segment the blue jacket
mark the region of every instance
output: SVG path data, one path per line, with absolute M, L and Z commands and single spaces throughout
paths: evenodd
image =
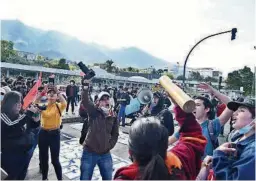
M 221 151 L 217 150 L 214 151 L 213 158 L 213 169 L 217 180 L 255 180 L 255 134 L 242 141 L 237 142 L 236 147 L 237 152 L 237 156 L 231 155 L 229 155 Z

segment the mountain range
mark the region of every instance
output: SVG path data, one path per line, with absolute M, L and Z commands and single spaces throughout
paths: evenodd
M 151 55 L 145 51 L 142 50 L 136 47 L 128 47 L 117 49 L 111 49 L 107 47 L 94 43 L 87 43 L 80 40 L 74 37 L 55 31 L 44 31 L 40 29 L 32 27 L 26 25 L 22 22 L 18 20 L 1 20 L 1 39 L 4 40 L 14 41 L 14 48 L 18 50 L 40 54 L 49 58 L 65 58 L 72 61 L 82 61 L 87 64 L 98 63 L 102 63 L 111 58 L 117 66 L 122 67 L 126 67 L 147 68 L 151 66 L 158 68 L 163 68 L 171 64 L 164 60 Z

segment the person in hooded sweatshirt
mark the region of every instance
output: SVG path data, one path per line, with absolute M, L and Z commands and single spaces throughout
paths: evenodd
M 186 113 L 173 101 L 175 105 L 174 110 L 177 120 L 181 128 L 180 131 L 181 137 L 179 142 L 169 151 L 167 151 L 168 145 L 168 132 L 157 117 L 145 117 L 140 118 L 134 122 L 130 129 L 128 142 L 129 144 L 129 150 L 130 158 L 133 163 L 125 167 L 118 169 L 114 177 L 115 180 L 194 180 L 199 172 L 201 165 L 201 157 L 204 153 L 204 149 L 206 144 L 206 139 L 202 134 L 202 130 L 192 113 Z
M 214 176 L 217 180 L 255 180 L 255 102 L 251 101 L 252 102 L 231 102 L 227 104 L 227 107 L 232 110 L 235 111 L 233 115 L 233 128 L 238 132 L 231 139 L 232 142 L 228 142 L 223 144 L 216 149 L 212 157 L 209 156 L 205 158 L 204 162 L 206 166 L 212 165 Z
M 33 150 L 34 138 L 34 134 L 30 130 L 25 128 L 25 126 L 34 121 L 32 116 L 39 111 L 36 107 L 32 105 L 28 108 L 24 114 L 20 114 L 22 109 L 23 99 L 21 93 L 14 91 L 6 93 L 1 103 L 1 167 L 8 175 L 6 179 L 9 180 L 24 180 L 26 176 L 27 171 L 31 157 L 30 154 L 32 148 Z
M 153 116 L 158 117 L 161 121 L 161 122 L 165 127 L 168 131 L 168 135 L 171 136 L 174 132 L 174 127 L 173 118 L 172 114 L 168 108 L 165 108 L 164 103 L 165 105 L 165 99 L 163 95 L 159 92 L 154 92 L 153 95 L 153 102 L 149 105 L 143 110 L 143 116 Z

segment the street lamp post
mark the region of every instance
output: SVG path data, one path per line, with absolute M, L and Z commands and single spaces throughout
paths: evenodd
M 185 82 L 186 66 L 187 62 L 190 55 L 197 45 L 198 45 L 203 41 L 209 38 L 219 35 L 229 33 L 231 33 L 231 40 L 234 40 L 236 38 L 237 28 L 233 28 L 232 30 L 222 32 L 210 35 L 202 39 L 194 45 L 190 51 L 189 52 L 185 60 L 183 71 L 183 90 L 185 87 Z

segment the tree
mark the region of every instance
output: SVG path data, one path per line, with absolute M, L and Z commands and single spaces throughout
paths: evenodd
M 129 72 L 133 72 L 133 68 L 132 67 L 128 67 L 127 69 Z
M 208 76 L 203 80 L 206 82 L 218 82 L 218 79 Z
M 183 75 L 179 75 L 176 79 L 177 80 L 183 80 Z M 185 79 L 186 81 L 186 78 Z
M 112 72 L 113 66 L 112 66 L 114 62 L 112 60 L 108 60 L 105 62 L 106 68 L 107 73 L 108 72 Z
M 154 67 L 151 73 L 153 74 L 156 74 L 157 72 L 155 68 Z
M 74 70 L 79 70 L 79 68 L 77 64 L 73 63 L 72 62 L 69 66 L 69 69 L 73 71 Z M 89 69 L 89 66 L 88 67 Z
M 174 78 L 174 76 L 170 73 L 166 72 L 163 74 L 169 77 L 169 78 L 173 80 Z
M 203 78 L 200 74 L 199 72 L 192 72 L 189 79 L 192 80 L 202 81 L 203 79 Z
M 155 72 L 160 75 L 164 73 L 164 70 L 160 69 L 159 69 Z
M 69 66 L 66 62 L 66 59 L 62 58 L 59 60 L 57 61 L 59 62 L 54 61 L 54 60 L 50 62 L 50 67 L 53 68 L 61 69 L 70 70 Z
M 243 87 L 245 96 L 246 95 L 253 94 L 252 92 L 253 88 L 253 81 L 255 81 L 254 76 L 255 78 L 255 76 L 249 67 L 246 66 L 242 69 L 236 70 L 232 72 L 228 73 L 228 77 L 226 81 L 227 85 L 227 88 L 230 89 L 239 90 L 241 86 L 242 87 Z
M 13 43 L 12 41 L 1 40 L 1 61 L 4 62 L 8 62 L 9 59 L 14 57 L 16 56 L 16 52 L 13 49 L 14 44 Z

